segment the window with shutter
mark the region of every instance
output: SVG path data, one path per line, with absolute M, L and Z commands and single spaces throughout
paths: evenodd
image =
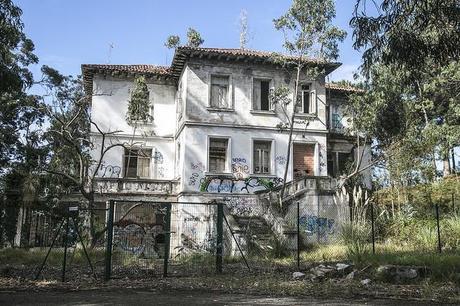
M 270 89 L 270 80 L 264 79 L 254 79 L 253 82 L 253 109 L 256 110 L 260 110 L 269 111 L 270 109 L 269 97 Z
M 213 108 L 229 109 L 231 106 L 229 95 L 229 76 L 220 76 L 212 75 L 211 78 L 210 106 Z

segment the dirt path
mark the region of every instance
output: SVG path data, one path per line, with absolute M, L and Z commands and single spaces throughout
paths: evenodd
M 224 294 L 216 292 L 194 291 L 163 291 L 143 289 L 103 289 L 99 290 L 88 290 L 65 292 L 48 291 L 38 292 L 29 292 L 25 291 L 17 292 L 0 292 L 0 305 L 134 305 L 138 306 L 145 305 L 329 305 L 333 306 L 340 305 L 395 305 L 414 306 L 435 305 L 424 302 L 412 302 L 393 300 L 364 299 L 350 300 L 329 300 L 304 297 L 277 297 L 236 294 Z

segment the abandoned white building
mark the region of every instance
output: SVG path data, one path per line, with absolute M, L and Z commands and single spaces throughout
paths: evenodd
M 294 89 L 295 75 L 273 61 L 271 53 L 238 49 L 225 49 L 180 47 L 176 50 L 170 67 L 146 65 L 112 65 L 84 64 L 82 68 L 86 91 L 92 95 L 91 117 L 102 131 L 117 132 L 106 137 L 107 143 L 122 142 L 132 144 L 132 150 L 116 147 L 107 152 L 98 171 L 96 185 L 98 202 L 103 203 L 109 199 L 187 202 L 204 202 L 217 199 L 227 203 L 226 212 L 237 228 L 249 216 L 262 219 L 264 224 L 275 233 L 281 234 L 288 221 L 267 210 L 269 193 L 281 185 L 287 158 L 290 159 L 286 205 L 294 199 L 300 200 L 309 212 L 304 220 L 306 231 L 317 232 L 318 236 L 332 232 L 340 219 L 348 218 L 347 205 L 333 200 L 334 178 L 342 171 L 347 160 L 355 154 L 353 142 L 343 132 L 348 120 L 343 115 L 343 104 L 354 89 L 325 83 L 325 77 L 341 64 L 308 59 L 307 65 L 320 68 L 324 73 L 313 79 L 301 77 L 301 105 L 295 108 L 291 102 L 284 111 L 278 104 L 272 104 L 269 97 L 271 89 L 283 86 Z M 148 84 L 152 121 L 131 127 L 125 119 L 130 95 L 136 76 L 144 76 Z M 295 111 L 292 148 L 290 156 L 286 156 L 288 145 L 288 131 L 278 128 Z M 100 145 L 101 135 L 93 125 L 90 133 L 93 142 Z M 330 216 L 324 220 L 318 220 L 320 210 L 327 211 Z M 94 160 L 100 158 L 97 146 L 92 153 Z

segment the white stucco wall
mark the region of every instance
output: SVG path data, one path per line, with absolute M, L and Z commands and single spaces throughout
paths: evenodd
M 125 119 L 126 114 L 131 93 L 134 84 L 132 80 L 126 80 L 114 78 L 106 78 L 95 75 L 93 82 L 93 87 L 92 108 L 91 112 L 92 120 L 104 131 L 118 131 L 123 135 L 133 135 L 133 127 L 129 126 Z M 150 101 L 153 108 L 153 122 L 138 127 L 136 131 L 137 135 L 150 135 L 172 137 L 175 130 L 175 123 L 176 111 L 175 102 L 176 86 L 172 84 L 150 83 L 147 79 L 150 96 Z M 93 125 L 90 132 L 97 132 Z
M 202 126 L 186 126 L 182 132 L 187 143 L 184 153 L 184 165 L 182 181 L 183 191 L 188 192 L 241 193 L 248 193 L 265 188 L 254 181 L 248 184 L 256 186 L 245 189 L 244 178 L 255 177 L 261 177 L 271 180 L 281 179 L 284 174 L 288 137 L 288 133 L 281 133 L 275 130 L 251 129 L 200 125 Z M 209 138 L 214 136 L 221 137 L 228 137 L 229 141 L 228 160 L 229 165 L 227 172 L 223 176 L 227 178 L 222 182 L 213 179 L 208 188 L 203 189 L 203 182 L 205 182 L 205 176 L 211 176 L 216 175 L 208 171 L 208 153 Z M 272 140 L 271 159 L 271 175 L 253 174 L 253 163 L 252 144 L 254 140 Z M 326 134 L 299 134 L 294 137 L 294 142 L 304 142 L 316 144 L 315 160 L 324 161 L 324 165 L 320 167 L 320 161 L 314 175 L 327 175 L 326 162 Z M 290 181 L 292 171 L 289 170 L 287 180 Z M 292 159 L 290 165 L 292 166 Z
M 263 65 L 231 63 L 216 63 L 195 59 L 186 66 L 186 73 L 181 77 L 186 80 L 187 93 L 186 102 L 186 121 L 216 123 L 230 125 L 238 124 L 240 125 L 274 127 L 282 122 L 286 122 L 285 116 L 278 105 L 273 113 L 268 111 L 262 112 L 252 111 L 252 86 L 254 78 L 272 79 L 271 87 L 276 88 L 282 86 L 288 86 L 292 90 L 291 97 L 293 93 L 295 80 L 295 76 L 286 74 L 285 70 Z M 300 114 L 296 117 L 295 128 L 307 130 L 326 130 L 326 100 L 324 84 L 324 77 L 319 77 L 318 80 L 302 80 L 312 83 L 312 89 L 316 90 L 317 104 L 317 118 Z M 234 108 L 230 111 L 221 111 L 209 109 L 211 75 L 228 75 L 230 80 L 230 100 Z M 293 108 L 293 104 L 289 103 L 287 111 L 290 118 Z M 308 121 L 308 125 L 304 124 Z

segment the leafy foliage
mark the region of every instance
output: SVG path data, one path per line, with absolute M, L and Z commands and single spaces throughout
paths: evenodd
M 142 76 L 135 79 L 134 84 L 135 82 L 134 88 L 131 94 L 131 99 L 129 100 L 127 113 L 126 118 L 127 122 L 131 125 L 135 125 L 136 123 L 141 122 L 145 123 L 151 121 L 153 118 L 150 113 L 151 106 L 149 98 L 149 92 L 146 81 L 145 82 L 145 77 Z
M 180 45 L 180 37 L 177 35 L 170 35 L 167 39 L 164 45 L 165 45 L 165 47 L 169 49 L 173 49 L 179 47 Z
M 204 39 L 202 39 L 201 35 L 199 32 L 192 28 L 188 28 L 187 35 L 188 43 L 187 41 L 187 46 L 192 47 L 197 47 L 201 46 L 204 42 Z
M 454 59 L 458 59 L 460 55 L 460 30 L 460 3 L 455 0 L 409 0 L 405 1 L 391 0 L 382 0 L 379 6 L 374 2 L 376 13 L 372 14 L 366 6 L 373 4 L 366 0 L 357 0 L 354 16 L 350 23 L 354 30 L 353 34 L 355 39 L 354 48 L 366 48 L 363 56 L 364 64 L 363 69 L 369 73 L 374 64 L 397 65 L 403 65 L 408 69 L 412 68 L 417 69 L 432 60 L 439 66 L 446 66 Z

